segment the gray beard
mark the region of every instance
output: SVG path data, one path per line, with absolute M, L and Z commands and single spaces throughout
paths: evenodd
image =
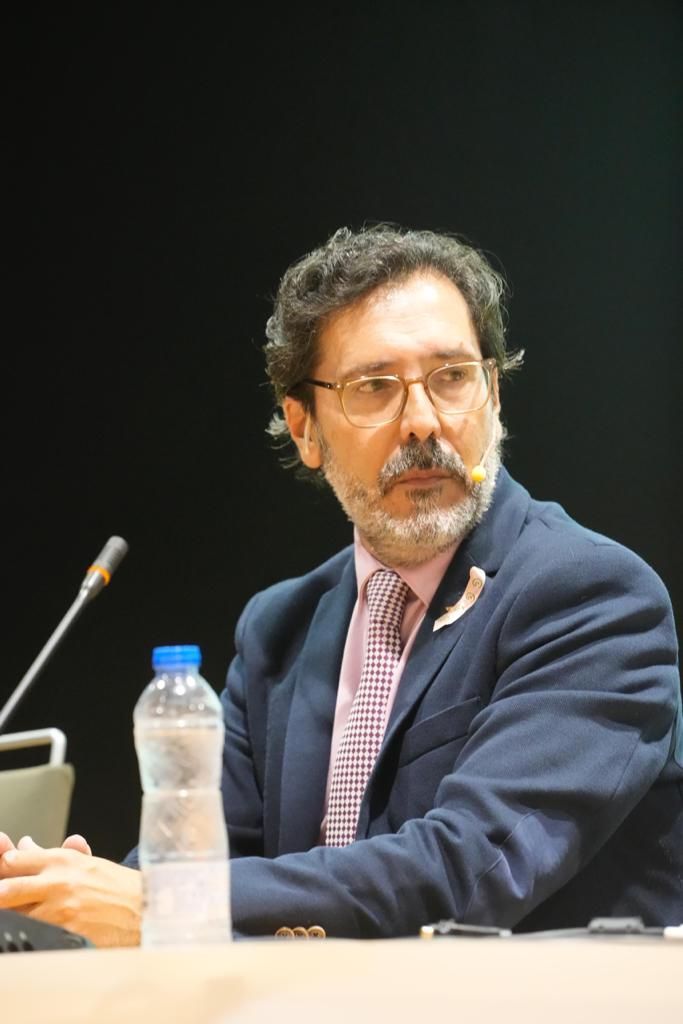
M 322 457 L 322 471 L 351 522 L 356 526 L 364 543 L 383 564 L 398 567 L 412 567 L 424 563 L 462 540 L 480 522 L 491 503 L 497 475 L 501 464 L 501 443 L 494 444 L 483 464 L 486 470 L 486 479 L 480 484 L 473 483 L 464 463 L 457 453 L 443 450 L 436 439 L 431 438 L 423 444 L 416 440 L 403 447 L 380 471 L 376 488 L 368 489 L 340 468 L 326 442 L 318 430 L 318 441 Z M 404 517 L 393 516 L 381 506 L 381 499 L 400 475 L 413 468 L 418 469 L 438 468 L 448 471 L 466 490 L 464 498 L 447 508 L 438 507 L 438 494 L 432 490 L 416 489 L 407 493 L 414 512 Z

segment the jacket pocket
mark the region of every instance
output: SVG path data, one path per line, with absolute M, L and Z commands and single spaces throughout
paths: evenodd
M 399 768 L 413 761 L 428 752 L 466 735 L 473 718 L 481 706 L 480 698 L 475 697 L 442 710 L 414 724 L 405 734 L 398 763 Z

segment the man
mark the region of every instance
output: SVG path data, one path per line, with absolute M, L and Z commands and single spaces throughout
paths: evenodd
M 268 326 L 267 369 L 284 416 L 271 423 L 271 434 L 292 439 L 301 471 L 328 481 L 354 526 L 354 544 L 307 575 L 272 587 L 250 600 L 237 626 L 237 650 L 222 697 L 226 723 L 224 804 L 230 831 L 233 920 L 241 934 L 268 934 L 313 928 L 335 936 L 416 936 L 421 925 L 443 918 L 529 930 L 586 925 L 593 916 L 641 915 L 648 925 L 679 923 L 683 918 L 683 740 L 676 642 L 670 603 L 661 581 L 633 552 L 574 523 L 558 505 L 537 502 L 501 468 L 500 378 L 521 360 L 505 352 L 501 305 L 502 281 L 478 252 L 448 236 L 383 228 L 339 232 L 285 273 Z M 0 906 L 21 907 L 107 944 L 137 941 L 141 884 L 137 871 L 90 857 L 83 840 L 73 836 L 66 851 L 42 851 L 25 841 L 1 859 Z

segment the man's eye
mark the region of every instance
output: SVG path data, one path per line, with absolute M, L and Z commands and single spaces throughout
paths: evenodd
M 396 382 L 386 378 L 370 378 L 357 382 L 352 389 L 359 395 L 371 395 L 389 391 L 396 387 Z
M 458 383 L 468 379 L 468 374 L 465 368 L 454 366 L 441 370 L 438 375 L 438 379 L 445 384 Z

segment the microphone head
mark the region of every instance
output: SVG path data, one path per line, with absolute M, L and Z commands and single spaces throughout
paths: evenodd
M 128 544 L 121 536 L 111 536 L 100 553 L 93 563 L 96 567 L 106 570 L 110 578 L 118 567 L 128 550 Z
M 481 464 L 476 464 L 472 469 L 470 474 L 471 480 L 475 483 L 481 483 L 485 481 L 487 474 L 485 467 Z
M 111 536 L 96 559 L 88 569 L 80 590 L 90 599 L 97 595 L 102 588 L 108 584 L 113 574 L 128 551 L 128 544 L 124 539 L 118 536 Z

